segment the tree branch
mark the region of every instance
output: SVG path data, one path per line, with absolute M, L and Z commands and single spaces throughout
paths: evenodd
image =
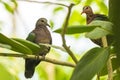
M 72 58 L 75 63 L 77 63 L 78 62 L 75 56 L 71 50 L 69 48 L 66 43 L 65 36 L 65 34 L 67 30 L 68 23 L 70 16 L 71 11 L 73 6 L 75 5 L 73 4 L 71 4 L 68 8 L 68 12 L 66 17 L 64 26 L 63 27 L 61 35 L 63 43 L 63 46 L 68 53 Z
M 67 51 L 62 47 L 54 45 L 49 44 L 39 43 L 39 45 L 43 45 L 48 47 L 52 47 L 56 49 L 58 49 L 65 52 Z
M 31 2 L 43 4 L 47 4 L 60 5 L 65 7 L 69 7 L 70 6 L 63 4 L 59 3 L 47 2 L 49 1 L 45 2 L 36 1 L 26 0 L 19 0 L 17 1 L 22 1 Z
M 60 60 L 53 59 L 46 57 L 41 56 L 29 55 L 22 54 L 18 54 L 8 53 L 10 54 L 6 53 L 0 53 L 0 56 L 11 57 L 15 57 L 28 58 L 35 59 L 39 59 L 43 61 L 49 62 L 55 64 L 61 65 L 64 66 L 75 67 L 76 65 L 68 62 L 58 61 Z
M 112 67 L 111 58 L 110 55 L 107 63 L 108 75 L 108 80 L 113 80 L 113 72 Z M 103 37 L 102 38 L 103 47 L 108 47 L 107 38 L 105 37 L 107 36 Z

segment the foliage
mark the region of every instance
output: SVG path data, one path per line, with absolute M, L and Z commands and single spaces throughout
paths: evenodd
M 40 46 L 29 41 L 23 39 L 13 38 L 11 39 L 14 40 L 18 42 L 19 43 L 20 43 L 25 46 L 29 48 L 32 52 L 32 54 L 35 54 L 41 50 Z
M 120 22 L 119 24 L 120 17 L 117 16 L 120 16 L 119 12 L 120 14 L 120 9 L 119 11 L 118 7 L 120 3 L 120 1 L 119 0 L 113 1 L 110 0 L 109 2 L 109 6 L 110 10 L 109 13 L 109 17 L 111 21 L 112 23 L 113 21 L 114 26 L 113 27 L 113 31 L 115 35 L 114 36 L 114 42 L 115 42 L 114 46 L 115 54 L 117 59 L 114 63 L 118 64 L 119 66 L 117 69 L 116 67 L 116 72 L 117 70 L 116 74 L 115 72 L 116 78 L 113 79 L 118 80 L 119 80 L 120 76 L 119 73 L 120 71 L 119 70 L 120 64 L 119 59 L 120 61 L 120 50 L 119 52 L 120 46 L 120 38 L 118 34 L 120 33 Z M 117 9 L 117 10 L 116 11 L 116 9 Z
M 98 27 L 96 26 L 91 26 L 83 25 L 80 25 L 76 26 L 71 26 L 67 28 L 67 30 L 66 34 L 70 34 L 69 35 L 81 33 L 92 31 L 95 27 Z M 58 29 L 53 32 L 60 33 L 61 33 L 62 29 Z
M 73 74 L 71 68 L 65 68 L 57 66 L 53 66 L 54 71 L 50 74 L 54 74 L 55 76 L 54 80 L 70 80 L 70 76 L 71 78 L 71 80 L 91 80 L 95 75 L 102 76 L 108 75 L 107 65 L 107 61 L 111 56 L 113 71 L 114 69 L 114 74 L 113 78 L 114 80 L 118 80 L 120 79 L 120 75 L 119 66 L 120 68 L 119 61 L 118 62 L 120 56 L 119 53 L 120 43 L 120 39 L 119 35 L 120 31 L 120 22 L 119 24 L 120 18 L 119 20 L 120 12 L 117 8 L 118 8 L 117 5 L 120 5 L 116 2 L 120 2 L 120 1 L 116 0 L 118 1 L 111 0 L 109 4 L 110 5 L 109 8 L 110 8 L 109 15 L 110 21 L 99 21 L 97 20 L 88 25 L 84 25 L 85 23 L 85 18 L 81 16 L 80 17 L 80 13 L 81 5 L 89 5 L 96 6 L 96 9 L 100 10 L 96 12 L 99 12 L 108 15 L 108 9 L 105 2 L 102 0 L 86 0 L 83 2 L 83 0 L 65 0 L 68 4 L 64 4 L 64 1 L 63 1 L 62 0 L 57 2 L 63 2 L 64 5 L 58 4 L 54 8 L 52 13 L 57 16 L 57 14 L 63 12 L 61 11 L 66 11 L 66 8 L 70 9 L 69 7 L 68 3 L 69 4 L 74 3 L 75 4 L 72 8 L 71 14 L 69 19 L 67 19 L 62 20 L 68 22 L 66 32 L 63 34 L 64 26 L 60 26 L 59 29 L 54 30 L 54 32 L 59 34 L 72 36 L 75 38 L 76 34 L 80 34 L 85 33 L 85 37 L 92 39 L 98 39 L 108 35 L 113 36 L 111 44 L 104 48 L 98 48 L 100 47 L 93 48 L 86 52 L 84 54 L 82 58 L 78 56 L 76 57 L 81 58 L 74 69 Z M 25 39 L 13 38 L 9 38 L 4 35 L 1 32 L 0 34 L 0 47 L 8 49 L 24 54 L 35 54 L 40 51 L 41 47 L 41 46 L 35 44 L 29 41 L 23 40 Z M 3 4 L 6 10 L 7 11 L 11 14 L 15 14 L 13 13 L 17 10 L 18 4 L 19 2 L 15 0 L 3 1 L 5 0 L 0 0 L 1 4 Z M 0 73 L 0 79 L 9 80 L 16 80 L 16 76 L 12 73 L 5 67 L 3 67 L 7 65 L 0 64 L 0 70 L 2 70 L 2 73 Z M 50 80 L 44 66 L 48 66 L 43 64 L 42 63 L 43 66 L 39 68 L 37 68 L 39 77 L 43 76 L 46 77 L 41 80 L 43 80 L 48 79 L 46 80 Z M 54 20 L 51 20 L 50 22 L 52 26 L 52 30 L 53 29 L 55 28 L 54 24 L 55 26 Z M 67 53 L 72 50 L 69 46 L 67 46 L 69 50 Z M 51 6 L 52 2 L 46 2 L 50 4 L 49 6 Z M 110 52 L 112 51 L 113 49 L 115 53 Z M 58 50 L 57 54 L 62 52 L 60 52 Z M 61 24 L 62 25 L 66 24 L 65 23 Z M 109 41 L 110 39 L 108 38 L 107 40 Z M 55 53 L 55 51 L 54 51 L 51 53 Z M 41 4 L 45 4 L 47 3 L 43 3 Z M 65 44 L 64 41 L 63 44 Z M 82 1 L 83 3 L 81 4 Z M 113 5 L 114 3 L 114 7 Z
M 93 39 L 97 39 L 107 35 L 110 34 L 114 34 L 112 32 L 112 28 L 113 24 L 111 22 L 107 21 L 101 21 L 97 20 L 92 22 L 88 25 L 85 25 L 71 26 L 67 28 L 67 30 L 66 34 L 78 34 L 86 32 L 88 32 L 86 35 L 86 37 Z M 53 32 L 61 33 L 62 29 L 58 29 Z M 97 34 L 98 33 L 100 34 Z
M 89 25 L 93 25 L 94 26 L 95 25 L 100 26 L 102 27 L 98 27 L 86 34 L 86 38 L 87 37 L 91 39 L 98 39 L 104 36 L 111 34 L 113 34 L 112 30 L 113 24 L 111 22 L 107 21 L 103 21 L 95 20 L 96 21 L 92 21 Z M 98 33 L 99 33 L 99 34 L 98 35 Z
M 6 10 L 11 13 L 13 14 L 18 5 L 17 4 L 16 0 L 12 0 L 9 2 L 5 2 L 2 0 L 0 2 L 4 5 Z
M 92 49 L 85 54 L 78 63 L 75 69 L 71 78 L 71 80 L 80 80 L 78 79 L 85 80 L 89 80 L 93 78 L 95 74 L 100 72 L 104 66 L 106 64 L 109 57 L 109 48 L 94 48 Z
M 1 36 L 0 41 L 0 43 L 9 45 L 11 50 L 13 50 L 21 53 L 28 54 L 32 54 L 32 51 L 28 48 L 20 43 L 9 38 L 8 38 L 2 34 L 0 32 L 0 38 Z M 8 48 L 8 47 L 7 46 L 7 48 Z

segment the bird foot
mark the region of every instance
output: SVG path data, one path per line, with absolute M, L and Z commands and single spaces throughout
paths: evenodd
M 42 59 L 45 60 L 45 55 L 42 55 Z
M 39 60 L 39 55 L 36 55 L 35 58 L 37 60 Z
M 41 60 L 39 59 L 45 60 L 45 55 L 42 55 L 41 57 L 38 55 L 36 55 L 35 58 L 37 60 Z

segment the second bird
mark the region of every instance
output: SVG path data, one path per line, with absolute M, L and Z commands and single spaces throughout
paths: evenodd
M 87 24 L 91 23 L 93 20 L 97 20 L 108 21 L 109 19 L 108 20 L 107 16 L 100 14 L 94 14 L 92 8 L 89 6 L 85 6 L 84 5 L 83 10 L 81 14 L 85 13 L 86 15 L 86 20 Z M 102 40 L 100 39 L 96 39 L 94 40 L 92 39 L 93 42 L 98 45 L 102 47 L 103 45 L 102 44 Z M 98 32 L 98 34 L 99 34 L 99 33 Z
M 41 43 L 48 44 L 52 44 L 52 40 L 51 35 L 48 29 L 47 28 L 48 25 L 50 27 L 48 24 L 46 19 L 45 18 L 41 18 L 36 22 L 35 29 L 30 33 L 29 34 L 29 35 L 26 40 L 28 40 L 37 44 Z M 27 59 L 29 58 L 25 59 L 25 77 L 27 78 L 31 78 L 33 76 L 35 69 L 35 67 L 39 64 L 41 60 L 37 59 Z M 42 47 L 42 49 L 39 53 L 35 53 L 38 54 L 35 56 L 41 55 L 39 56 L 44 56 L 50 51 L 50 47 L 47 47 L 46 46 Z

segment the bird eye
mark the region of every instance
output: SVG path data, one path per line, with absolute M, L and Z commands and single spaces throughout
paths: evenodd
M 87 6 L 82 9 L 84 10 L 88 10 L 90 8 Z
M 44 20 L 41 20 L 41 22 L 44 22 Z
M 85 7 L 85 9 L 88 9 L 88 7 Z

